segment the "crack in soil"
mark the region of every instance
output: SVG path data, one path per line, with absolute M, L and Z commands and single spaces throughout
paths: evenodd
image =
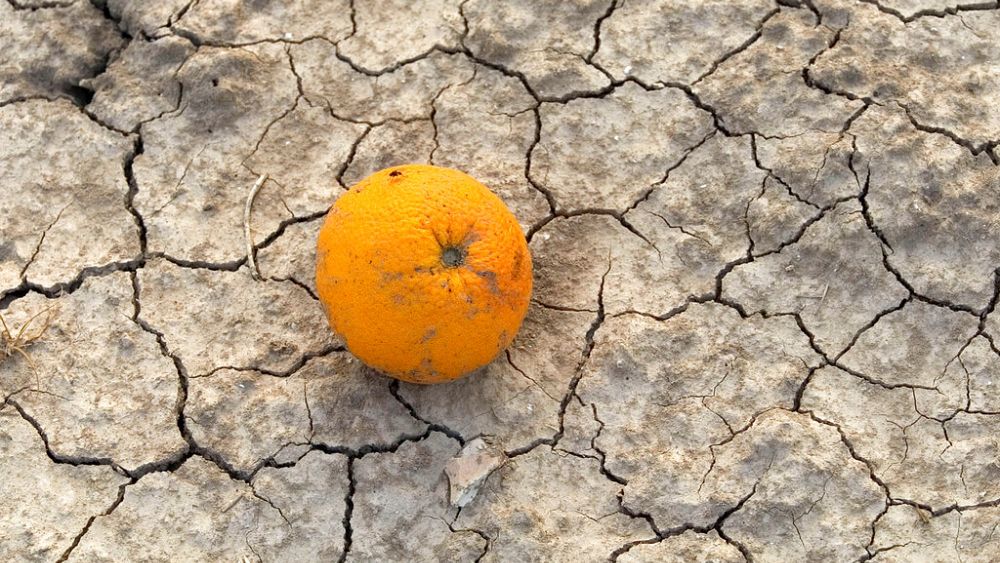
M 907 505 L 928 513 L 932 519 L 952 512 L 999 507 L 1000 498 L 973 504 L 933 507 L 914 500 L 893 497 L 874 469 L 874 464 L 859 456 L 845 432 L 837 425 L 801 408 L 802 398 L 816 371 L 829 365 L 882 388 L 935 389 L 924 386 L 885 383 L 839 364 L 840 359 L 884 317 L 915 301 L 977 316 L 979 328 L 954 358 L 966 369 L 960 354 L 976 337 L 983 336 L 998 357 L 1000 350 L 986 328 L 988 316 L 995 312 L 1000 295 L 1000 268 L 994 271 L 994 292 L 982 310 L 919 294 L 891 262 L 892 244 L 873 219 L 867 199 L 874 171 L 866 169 L 863 181 L 854 161 L 859 152 L 853 134 L 850 166 L 860 191 L 821 207 L 795 191 L 789 183 L 759 161 L 757 140 L 771 138 L 754 131 L 736 134 L 726 126 L 726 116 L 699 97 L 692 87 L 715 73 L 718 68 L 762 39 L 764 25 L 785 6 L 811 10 L 819 27 L 825 15 L 810 1 L 782 0 L 759 21 L 752 36 L 711 63 L 711 67 L 690 84 L 663 82 L 648 84 L 631 76 L 618 81 L 593 61 L 600 49 L 602 27 L 621 5 L 613 0 L 593 24 L 593 48 L 582 59 L 608 76 L 609 86 L 552 97 L 539 96 L 522 71 L 477 57 L 465 44 L 470 30 L 463 3 L 458 8 L 464 27 L 456 47 L 437 44 L 419 54 L 377 69 L 363 67 L 342 52 L 340 42 L 358 33 L 355 2 L 350 2 L 351 34 L 337 41 L 319 35 L 296 40 L 266 39 L 244 43 L 214 42 L 176 25 L 198 1 L 193 0 L 170 17 L 162 29 L 199 47 L 208 46 L 235 49 L 262 43 L 283 43 L 299 94 L 291 108 L 269 123 L 254 145 L 254 154 L 272 126 L 298 107 L 299 99 L 311 105 L 290 47 L 318 39 L 333 44 L 335 56 L 360 75 L 378 78 L 437 53 L 462 56 L 474 64 L 472 81 L 481 65 L 517 80 L 533 100 L 534 136 L 526 151 L 523 174 L 528 186 L 545 196 L 549 214 L 528 229 L 528 241 L 554 219 L 590 214 L 612 216 L 626 229 L 659 252 L 655 245 L 629 222 L 625 215 L 649 198 L 689 156 L 716 133 L 731 137 L 749 135 L 755 165 L 797 201 L 815 210 L 779 247 L 754 257 L 754 241 L 750 236 L 748 254 L 726 264 L 716 275 L 715 294 L 689 297 L 684 303 L 659 315 L 640 311 L 626 311 L 613 315 L 637 314 L 663 321 L 686 311 L 691 303 L 715 302 L 735 309 L 743 319 L 751 317 L 742 305 L 722 298 L 723 279 L 736 267 L 796 245 L 809 228 L 838 205 L 856 198 L 861 206 L 866 228 L 878 238 L 883 267 L 909 292 L 905 299 L 878 312 L 854 334 L 847 346 L 836 354 L 822 350 L 798 313 L 758 312 L 762 317 L 791 316 L 822 360 L 810 369 L 796 391 L 792 411 L 808 415 L 813 421 L 836 429 L 851 458 L 866 465 L 870 478 L 885 495 L 885 506 L 872 522 L 864 560 L 909 544 L 891 545 L 874 549 L 877 524 L 892 506 Z M 691 103 L 711 116 L 715 128 L 666 169 L 662 178 L 625 209 L 561 209 L 552 192 L 531 177 L 532 157 L 541 140 L 541 104 L 606 97 L 628 81 L 648 90 L 672 88 L 682 91 Z M 0 293 L 0 311 L 32 292 L 50 299 L 75 292 L 87 279 L 126 271 L 132 280 L 134 313 L 130 320 L 156 339 L 161 354 L 172 361 L 177 372 L 176 427 L 187 445 L 186 450 L 127 472 L 109 458 L 61 455 L 51 449 L 43 426 L 18 404 L 14 392 L 5 397 L 2 407 L 11 407 L 36 430 L 54 464 L 105 466 L 129 478 L 110 507 L 90 517 L 58 560 L 68 559 L 98 517 L 109 515 L 124 501 L 126 489 L 151 472 L 174 472 L 194 455 L 210 461 L 230 476 L 253 487 L 252 478 L 261 467 L 289 468 L 300 460 L 276 462 L 274 455 L 247 472 L 235 469 L 222 455 L 196 443 L 187 424 L 185 409 L 190 377 L 181 359 L 171 352 L 162 333 L 141 318 L 140 284 L 136 273 L 152 258 L 162 258 L 179 267 L 234 272 L 245 266 L 246 258 L 221 263 L 148 252 L 145 219 L 133 204 L 140 188 L 133 162 L 145 151 L 141 126 L 184 110 L 184 83 L 180 83 L 175 107 L 141 122 L 128 132 L 106 124 L 86 107 L 95 93 L 77 84 L 68 91 L 8 100 L 2 106 L 28 101 L 70 99 L 94 124 L 131 138 L 133 145 L 122 165 L 128 188 L 123 201 L 137 227 L 141 254 L 131 259 L 83 268 L 72 278 L 45 288 L 26 279 L 25 274 L 41 250 L 46 234 L 61 217 L 61 211 L 42 233 L 29 260 L 21 271 L 22 283 Z M 311 441 L 303 456 L 312 451 L 347 456 L 348 489 L 345 495 L 343 562 L 352 547 L 356 461 L 372 453 L 395 453 L 403 444 L 422 441 L 437 432 L 464 446 L 467 438 L 447 426 L 424 419 L 401 394 L 399 381 L 391 382 L 388 391 L 424 429 L 421 433 L 402 435 L 387 444 L 367 444 L 355 449 Z M 534 300 L 539 307 L 563 311 L 586 312 L 596 315 L 584 336 L 584 352 L 562 398 L 553 395 L 517 366 L 507 351 L 506 362 L 559 405 L 559 431 L 505 453 L 513 459 L 543 445 L 558 446 L 565 433 L 565 414 L 572 399 L 580 400 L 576 390 L 595 346 L 595 335 L 605 321 L 604 290 L 612 265 L 610 256 L 598 290 L 596 310 L 565 308 Z M 618 512 L 646 522 L 657 537 L 625 544 L 610 554 L 613 561 L 637 545 L 653 543 L 690 531 L 703 534 L 713 530 L 751 562 L 754 554 L 724 531 L 725 521 L 743 508 L 756 492 L 759 479 L 750 492 L 707 527 L 685 524 L 665 530 L 658 527 L 650 514 L 624 506 L 624 488 L 618 497 Z M 845 121 L 837 141 L 844 140 L 854 122 L 872 105 L 884 105 L 867 96 L 837 90 L 816 80 L 809 72 L 819 58 L 837 46 L 845 28 L 840 28 L 800 71 L 805 86 L 833 96 L 865 103 Z M 450 82 L 439 90 L 430 103 L 430 116 L 411 119 L 368 122 L 339 117 L 329 100 L 322 100 L 333 118 L 366 126 L 337 170 L 337 184 L 346 189 L 343 179 L 355 158 L 359 146 L 374 128 L 390 121 L 429 120 L 434 130 L 434 153 L 439 149 L 436 101 L 447 89 L 463 85 Z M 944 136 L 976 155 L 984 154 L 997 165 L 1000 139 L 975 143 L 945 128 L 921 123 L 905 105 L 899 104 L 914 129 Z M 924 9 L 907 16 L 874 0 L 860 0 L 908 24 L 920 18 L 960 16 L 962 12 L 1000 9 L 997 2 L 974 2 L 938 10 Z M 142 31 L 134 38 L 125 31 L 121 17 L 115 19 L 105 1 L 92 2 L 117 29 L 126 43 L 107 53 L 94 78 L 102 74 L 132 40 L 151 41 Z M 589 405 L 598 428 L 589 442 L 596 455 L 570 454 L 598 460 L 603 477 L 625 488 L 629 482 L 607 469 L 607 455 L 597 444 L 605 426 L 594 403 Z M 276 377 L 290 377 L 315 358 L 345 350 L 340 345 L 306 355 L 284 372 L 252 367 L 233 367 L 238 370 L 254 370 Z M 254 251 L 270 246 L 293 225 L 323 218 L 326 210 L 281 221 L 276 230 L 254 246 Z M 920 416 L 940 423 L 946 440 L 951 446 L 946 423 L 960 411 L 992 415 L 1000 413 L 971 410 L 967 378 L 965 407 L 942 419 Z M 48 1 L 29 6 L 14 0 L 6 0 L 16 10 L 62 9 L 74 2 Z M 451 523 L 448 528 L 454 533 L 475 533 L 485 542 L 477 561 L 486 556 L 496 540 L 480 530 L 455 528 Z M 762 413 L 755 414 L 744 428 L 731 429 L 728 439 L 709 446 L 713 460 L 702 482 L 714 468 L 714 448 L 748 430 Z M 663 215 L 653 213 L 669 228 L 706 242 L 686 225 L 672 225 Z M 290 278 L 270 278 L 297 285 L 314 299 L 318 296 L 302 281 Z M 256 497 L 276 510 L 291 525 L 281 509 L 254 491 Z M 833 144 L 828 147 L 815 178 L 822 172 Z M 312 413 L 303 388 L 312 433 Z M 793 526 L 798 530 L 796 519 L 805 515 L 792 516 Z
M 905 24 L 910 23 L 924 17 L 932 17 L 943 18 L 956 15 L 962 12 L 981 11 L 986 11 L 1000 9 L 1000 2 L 975 2 L 964 4 L 958 4 L 954 6 L 941 9 L 937 9 L 927 8 L 918 10 L 907 16 L 900 11 L 889 6 L 886 6 L 877 0 L 857 0 L 876 7 L 879 11 L 893 16 L 897 18 Z

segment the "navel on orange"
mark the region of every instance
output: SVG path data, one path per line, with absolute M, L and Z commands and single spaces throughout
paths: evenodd
M 333 330 L 344 339 L 349 350 L 363 362 L 397 379 L 419 383 L 438 383 L 461 377 L 489 363 L 513 341 L 528 308 L 532 282 L 532 264 L 525 238 L 515 217 L 487 187 L 460 171 L 427 165 L 403 165 L 379 171 L 359 182 L 334 203 L 318 236 L 316 286 Z

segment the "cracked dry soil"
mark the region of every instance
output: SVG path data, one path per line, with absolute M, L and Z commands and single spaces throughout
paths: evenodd
M 645 0 L 301 0 L 296 2 L 221 0 L 2 0 L 0 18 L 0 312 L 13 334 L 43 310 L 53 312 L 45 334 L 0 357 L 0 559 L 20 561 L 602 561 L 1000 561 L 1000 3 L 986 0 Z M 372 171 L 408 161 L 462 168 L 494 188 L 521 220 L 536 262 L 535 297 L 517 343 L 484 371 L 449 385 L 403 385 L 364 369 L 329 333 L 313 287 L 314 242 L 324 211 L 343 190 Z M 467 443 L 485 435 L 507 458 L 463 509 L 451 506 L 446 466 Z M 246 192 L 260 174 L 269 176 L 253 206 L 254 250 L 262 281 L 252 279 L 241 227 Z

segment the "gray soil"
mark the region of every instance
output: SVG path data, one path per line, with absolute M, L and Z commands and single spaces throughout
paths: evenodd
M 8 328 L 0 340 L 0 559 L 16 561 L 811 561 L 1000 562 L 1000 3 L 923 0 L 419 0 L 163 0 L 0 0 L 0 313 Z M 491 187 L 517 215 L 531 244 L 536 274 L 532 307 L 514 346 L 482 371 L 451 384 L 427 387 L 397 383 L 364 367 L 331 335 L 313 287 L 314 241 L 324 213 L 342 190 L 377 169 L 410 161 L 462 168 Z M 257 273 L 247 255 L 243 211 L 251 185 L 266 173 L 250 221 Z

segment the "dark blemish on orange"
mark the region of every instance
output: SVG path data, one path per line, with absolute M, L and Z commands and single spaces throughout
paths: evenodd
M 514 261 L 512 266 L 512 270 L 511 274 L 514 279 L 520 276 L 523 260 L 524 258 L 522 250 L 518 249 L 514 256 Z
M 421 340 L 421 343 L 425 343 L 431 340 L 437 335 L 437 331 L 435 327 L 430 327 L 424 334 Z
M 491 271 L 486 270 L 484 271 L 475 271 L 476 275 L 480 277 L 486 281 L 490 291 L 492 293 L 499 296 L 501 292 L 499 286 L 497 282 L 497 277 L 495 273 Z
M 481 239 L 479 234 L 475 229 L 470 228 L 470 230 L 466 233 L 462 239 L 462 245 L 467 246 Z
M 441 377 L 439 372 L 433 368 L 432 361 L 428 358 L 423 358 L 419 367 L 408 372 L 410 382 L 421 384 L 425 384 L 434 383 L 440 381 Z
M 397 177 L 402 175 L 402 172 L 398 170 L 394 170 L 389 173 L 390 178 L 391 177 Z
M 403 274 L 399 272 L 383 272 L 381 275 L 381 280 L 383 284 L 395 281 L 399 281 L 403 278 Z

